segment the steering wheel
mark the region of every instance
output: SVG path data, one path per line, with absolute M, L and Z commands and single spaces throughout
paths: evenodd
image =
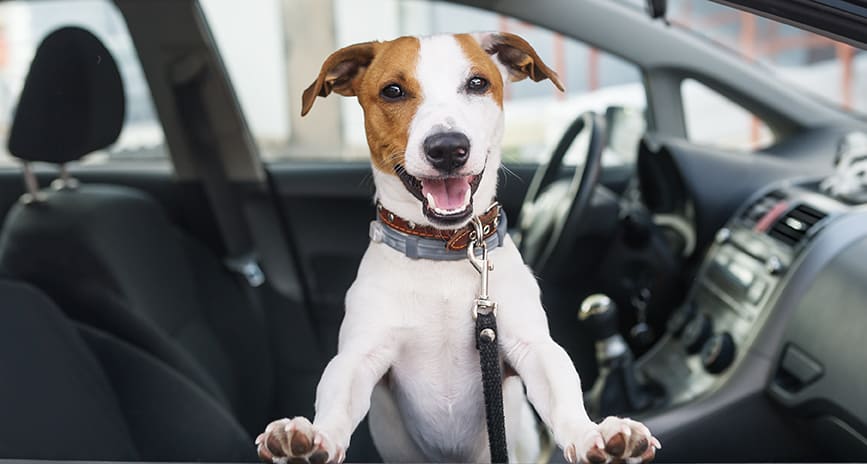
M 537 170 L 529 187 L 520 214 L 520 236 L 519 247 L 525 262 L 539 275 L 545 274 L 555 257 L 570 257 L 576 233 L 590 202 L 601 171 L 601 159 L 605 144 L 605 120 L 595 112 L 584 112 L 569 125 L 553 151 L 550 159 Z M 586 158 L 582 169 L 576 169 L 570 183 L 557 182 L 567 152 L 582 131 L 587 131 Z

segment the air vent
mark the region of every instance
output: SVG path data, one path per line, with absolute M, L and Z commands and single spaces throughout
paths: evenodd
M 786 199 L 786 195 L 782 192 L 777 190 L 769 193 L 759 199 L 749 206 L 743 213 L 742 220 L 747 227 L 754 227 L 770 212 L 779 204 Z
M 768 232 L 768 235 L 794 248 L 801 242 L 813 227 L 827 215 L 827 214 L 805 204 L 801 204 L 791 210 L 774 223 Z

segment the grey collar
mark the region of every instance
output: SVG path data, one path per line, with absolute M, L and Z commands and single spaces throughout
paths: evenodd
M 441 261 L 450 261 L 467 259 L 467 250 L 449 250 L 443 240 L 408 235 L 392 228 L 380 221 L 377 214 L 377 219 L 371 222 L 369 230 L 370 239 L 374 242 L 383 243 L 412 259 L 425 259 Z M 503 245 L 508 226 L 505 212 L 501 207 L 496 233 L 490 236 L 486 241 L 488 251 Z

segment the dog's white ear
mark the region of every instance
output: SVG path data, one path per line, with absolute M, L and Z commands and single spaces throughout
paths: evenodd
M 316 80 L 303 92 L 301 116 L 306 115 L 312 107 L 317 96 L 326 97 L 333 91 L 344 96 L 355 96 L 358 81 L 375 56 L 379 42 L 364 42 L 345 47 L 331 54 L 325 61 Z
M 564 91 L 564 87 L 556 72 L 547 66 L 538 55 L 532 46 L 520 36 L 511 33 L 501 32 L 487 32 L 474 34 L 481 47 L 504 67 L 509 75 L 511 81 L 519 81 L 528 77 L 534 81 L 538 82 L 545 79 L 550 79 L 559 90 Z

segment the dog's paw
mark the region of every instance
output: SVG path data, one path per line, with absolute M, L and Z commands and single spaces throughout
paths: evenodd
M 308 463 L 312 464 L 341 463 L 345 456 L 345 450 L 338 446 L 324 433 L 313 426 L 310 421 L 303 417 L 296 417 L 292 419 L 280 419 L 269 424 L 263 433 L 258 436 L 255 442 L 259 457 L 264 461 L 277 464 L 294 463 Z
M 661 444 L 644 425 L 639 422 L 627 418 L 608 417 L 590 431 L 580 440 L 566 447 L 564 453 L 567 460 L 571 463 L 601 464 L 618 462 L 633 463 L 650 462 L 655 456 L 656 450 L 661 449 Z

